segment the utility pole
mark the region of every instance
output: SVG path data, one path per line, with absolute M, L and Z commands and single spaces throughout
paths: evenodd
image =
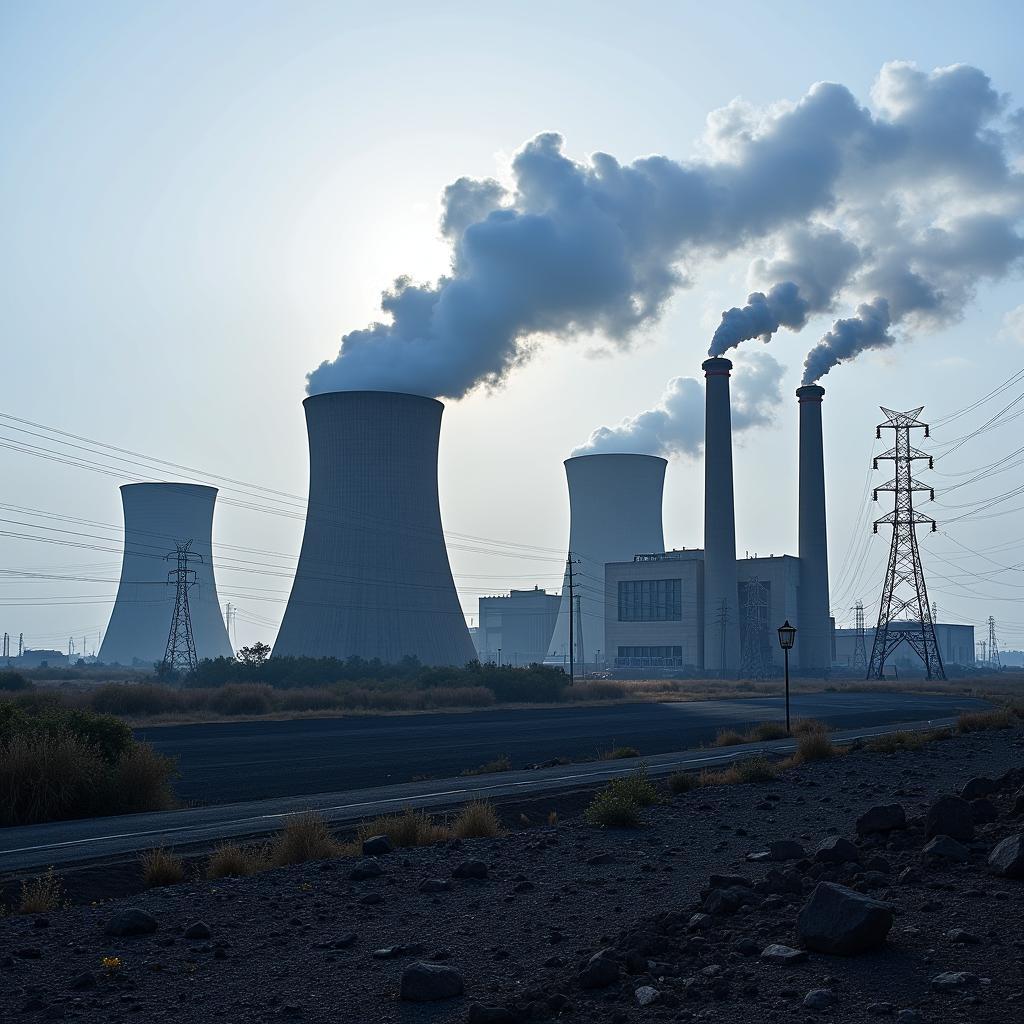
M 995 669 L 1001 668 L 1001 662 L 996 634 L 996 624 L 993 616 L 988 616 L 988 662 L 989 666 Z
M 568 637 L 570 676 L 570 685 L 573 685 L 575 672 L 574 627 L 574 565 L 579 563 L 573 560 L 571 551 L 567 553 L 566 570 L 566 585 L 568 589 Z
M 23 656 L 23 643 L 24 637 L 23 633 L 19 633 L 18 651 L 18 655 L 19 659 Z
M 877 501 L 878 491 L 893 491 L 895 498 L 894 510 L 873 523 L 873 532 L 877 533 L 880 524 L 892 525 L 893 531 L 887 570 L 879 607 L 879 614 L 867 678 L 883 679 L 886 660 L 904 640 L 924 662 L 927 679 L 946 679 L 945 673 L 935 634 L 916 534 L 917 524 L 929 524 L 933 533 L 937 529 L 935 520 L 913 509 L 914 491 L 927 491 L 934 501 L 934 489 L 916 479 L 912 472 L 913 461 L 927 460 L 929 468 L 933 468 L 933 458 L 910 444 L 911 429 L 923 429 L 925 438 L 930 437 L 928 424 L 917 419 L 923 406 L 902 413 L 881 407 L 888 420 L 876 427 L 876 438 L 880 438 L 882 429 L 894 429 L 895 446 L 874 459 L 874 469 L 878 468 L 878 460 L 894 461 L 894 477 L 874 490 L 873 500 Z M 903 598 L 898 592 L 902 585 L 913 589 L 909 596 Z M 905 611 L 910 614 L 898 629 L 894 624 Z
M 727 639 L 728 610 L 727 601 L 723 598 L 719 612 L 720 650 L 720 678 L 726 678 L 726 661 Z
M 583 641 L 583 623 L 581 609 L 581 596 L 576 594 L 575 599 L 576 644 L 581 666 L 582 675 L 585 680 L 586 673 L 586 666 L 585 651 Z
M 865 641 L 865 630 L 864 607 L 862 600 L 857 600 L 855 607 L 855 643 L 852 667 L 854 670 L 867 671 L 867 661 Z
M 168 554 L 166 559 L 176 559 L 176 568 L 168 572 L 168 582 L 174 582 L 176 589 L 175 604 L 165 653 L 161 668 L 174 672 L 181 671 L 188 673 L 195 671 L 198 665 L 192 629 L 188 596 L 189 589 L 196 584 L 196 571 L 189 569 L 189 558 L 198 558 L 202 562 L 202 556 L 191 551 L 192 539 L 185 542 L 176 542 L 176 551 Z

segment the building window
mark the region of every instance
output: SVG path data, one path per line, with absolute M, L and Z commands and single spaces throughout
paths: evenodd
M 682 646 L 619 646 L 616 651 L 619 659 L 634 658 L 682 659 Z
M 618 582 L 618 621 L 682 621 L 681 579 L 671 579 L 624 581 Z

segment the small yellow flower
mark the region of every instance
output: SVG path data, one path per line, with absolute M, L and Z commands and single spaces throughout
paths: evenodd
M 120 958 L 115 956 L 106 956 L 101 959 L 102 966 L 108 971 L 112 973 L 116 971 L 122 966 L 122 962 Z
M 308 883 L 302 883 L 300 887 L 301 891 L 311 891 L 313 888 L 312 884 Z

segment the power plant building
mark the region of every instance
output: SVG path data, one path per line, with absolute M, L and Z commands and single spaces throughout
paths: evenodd
M 380 390 L 320 393 L 305 399 L 310 465 L 309 497 L 305 529 L 293 586 L 274 649 L 274 656 L 359 657 L 393 663 L 412 656 L 429 665 L 465 665 L 476 657 L 451 573 L 441 522 L 437 477 L 438 452 L 443 404 L 431 398 Z
M 560 595 L 536 587 L 530 590 L 512 590 L 508 595 L 481 597 L 478 602 L 479 622 L 474 638 L 478 656 L 482 663 L 492 662 L 515 666 L 522 666 L 544 662 L 555 626 L 561 599 Z
M 936 639 L 944 665 L 948 666 L 973 667 L 976 661 L 975 629 L 973 625 L 935 622 Z M 835 633 L 835 663 L 843 667 L 852 667 L 856 662 L 857 630 L 849 628 L 836 628 Z M 896 651 L 894 657 L 887 662 L 887 667 L 914 674 L 923 673 L 924 669 L 923 663 L 905 642 Z M 866 659 L 870 660 L 875 633 L 874 627 L 868 626 L 864 632 L 864 644 Z M 889 628 L 901 629 L 902 622 L 893 622 Z M 906 629 L 921 625 L 908 623 Z
M 233 653 L 220 608 L 215 580 L 212 550 L 212 531 L 217 488 L 185 483 L 130 483 L 120 487 L 124 518 L 124 550 L 117 596 L 98 656 L 100 662 L 127 665 L 160 663 L 165 654 L 175 604 L 176 586 L 168 581 L 168 571 L 176 567 L 176 544 L 191 542 L 188 566 L 196 575 L 188 594 L 193 636 L 198 659 L 230 657 Z

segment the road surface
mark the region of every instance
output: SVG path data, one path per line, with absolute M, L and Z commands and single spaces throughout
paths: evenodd
M 785 718 L 783 700 L 773 698 L 488 711 L 401 716 L 380 716 L 167 726 L 138 729 L 137 734 L 161 752 L 178 758 L 181 776 L 175 787 L 180 799 L 195 804 L 211 804 L 344 791 L 455 776 L 505 755 L 516 769 L 562 757 L 576 761 L 599 760 L 601 752 L 616 746 L 632 746 L 646 756 L 693 748 L 712 740 L 720 729 Z M 936 697 L 913 694 L 846 692 L 800 695 L 792 701 L 792 716 L 822 719 L 835 728 L 860 727 L 957 715 L 961 709 L 986 706 L 984 702 L 960 697 Z

